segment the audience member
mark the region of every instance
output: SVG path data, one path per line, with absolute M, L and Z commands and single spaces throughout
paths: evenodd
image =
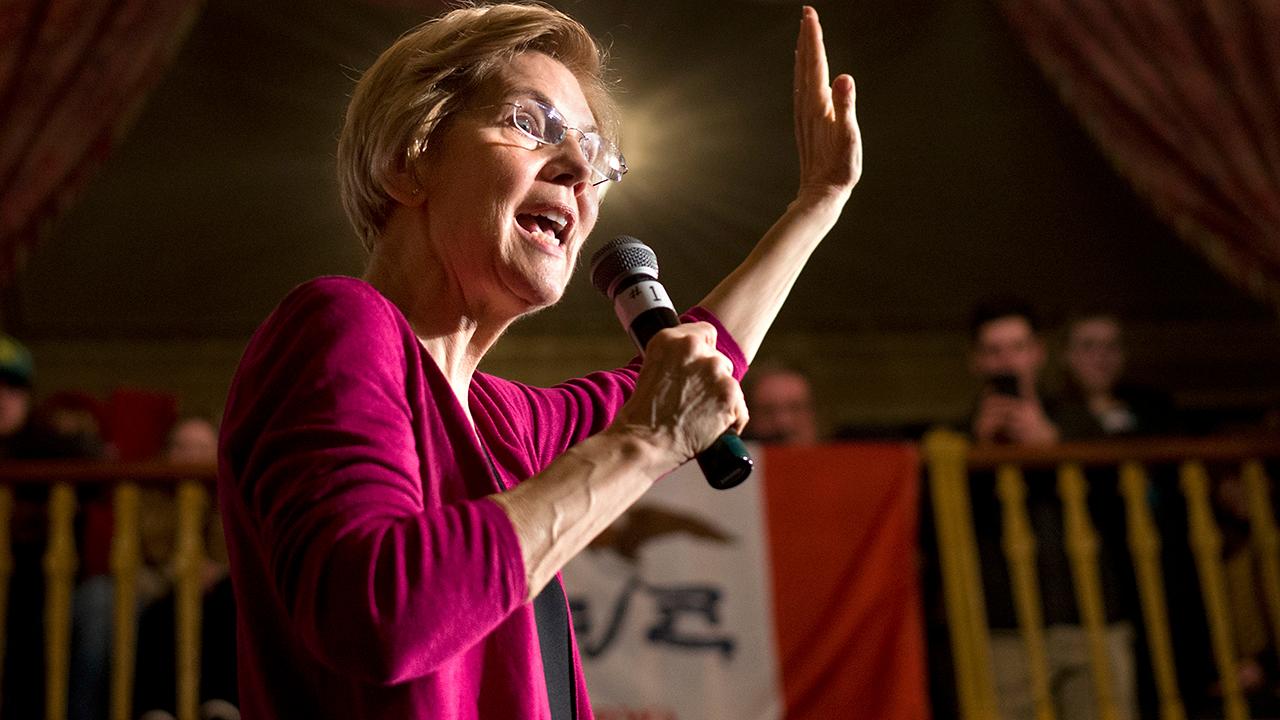
M 1238 686 L 1255 701 L 1269 701 L 1271 712 L 1275 710 L 1275 689 L 1268 677 L 1268 668 L 1274 668 L 1276 659 L 1263 602 L 1266 590 L 1250 544 L 1253 540 L 1248 492 L 1238 466 L 1211 467 L 1215 480 L 1212 486 L 1216 520 L 1222 534 L 1222 558 L 1232 636 L 1238 661 L 1236 668 Z M 1216 693 L 1220 695 L 1221 685 L 1219 681 Z
M 1045 345 L 1040 336 L 1037 317 L 1028 303 L 1014 298 L 1003 298 L 985 301 L 975 309 L 970 327 L 971 335 L 970 370 L 983 383 L 970 426 L 976 441 L 1041 446 L 1057 443 L 1059 432 L 1046 410 L 1040 386 L 1041 376 L 1047 357 Z
M 101 401 L 88 393 L 76 391 L 62 391 L 46 397 L 36 408 L 32 415 L 33 444 L 32 453 L 42 458 L 77 459 L 89 460 L 106 459 L 114 455 L 104 438 L 104 409 Z
M 807 375 L 798 369 L 778 363 L 756 363 L 745 377 L 742 385 L 750 416 L 749 422 L 744 431 L 743 438 L 767 443 L 797 445 L 811 445 L 820 441 L 820 434 L 812 391 Z
M 149 556 L 163 556 L 167 592 L 143 610 L 139 623 L 134 706 L 145 720 L 172 720 L 176 705 L 175 634 L 176 605 L 173 592 L 171 563 L 176 531 L 172 493 L 163 498 L 152 496 L 152 508 L 144 508 L 144 552 Z M 206 516 L 201 640 L 200 687 L 201 716 L 207 720 L 238 720 L 235 643 L 235 608 L 228 571 L 226 548 L 220 514 L 214 504 Z M 165 458 L 172 463 L 213 465 L 216 461 L 217 431 L 212 423 L 203 418 L 189 417 L 179 421 L 171 431 Z M 154 516 L 149 550 L 146 529 L 148 515 Z
M 171 431 L 166 452 L 166 460 L 176 464 L 212 464 L 216 463 L 218 437 L 215 425 L 203 417 L 191 416 L 179 420 Z
M 0 335 L 0 459 L 95 459 L 106 453 L 101 431 L 98 401 L 86 394 L 71 392 L 55 393 L 33 409 L 34 360 L 29 350 L 10 336 Z M 43 659 L 43 625 L 29 620 L 43 615 L 44 584 L 43 558 L 47 535 L 47 487 L 38 483 L 16 487 L 10 539 L 14 563 L 7 619 L 3 704 L 0 715 L 7 717 L 36 717 L 42 714 L 44 671 L 42 663 L 31 658 Z M 99 670 L 108 648 L 94 632 L 83 633 L 83 620 L 102 606 L 103 593 L 91 589 L 86 595 L 78 587 L 73 600 L 73 638 L 70 715 L 74 718 L 89 717 L 78 714 L 76 699 L 86 686 L 100 687 L 105 694 L 105 674 Z M 77 501 L 82 509 L 93 506 L 96 500 L 92 491 L 78 493 Z M 95 556 L 79 550 L 80 568 L 93 568 Z M 77 531 L 82 533 L 87 512 L 81 512 Z
M 1054 417 L 1064 440 L 1083 440 L 1114 436 L 1134 436 L 1172 433 L 1177 427 L 1173 405 L 1166 395 L 1127 381 L 1125 377 L 1126 351 L 1122 326 L 1115 316 L 1102 313 L 1078 315 L 1067 323 L 1065 335 L 1064 374 L 1063 390 Z
M 1102 311 L 1075 315 L 1064 327 L 1063 385 L 1052 415 L 1064 440 L 1083 441 L 1115 437 L 1136 437 L 1177 433 L 1182 428 L 1169 396 L 1131 381 L 1125 375 L 1127 356 L 1123 327 L 1117 316 Z M 1172 468 L 1157 466 L 1149 468 L 1151 481 L 1146 500 L 1163 538 L 1162 560 L 1168 612 L 1175 628 L 1174 643 L 1184 700 L 1190 708 L 1206 701 L 1205 690 L 1215 673 L 1210 661 L 1209 640 L 1203 623 L 1204 611 L 1192 556 L 1185 540 L 1188 534 L 1185 501 Z M 1104 535 L 1104 544 L 1116 550 L 1126 544 L 1122 505 L 1114 501 L 1095 504 L 1095 523 Z M 1116 488 L 1117 477 L 1113 469 L 1095 468 L 1088 472 L 1094 495 Z M 1144 665 L 1139 672 L 1144 689 L 1154 682 Z M 1155 705 L 1149 689 L 1143 705 Z M 1223 529 L 1230 533 L 1229 520 Z M 1219 519 L 1228 520 L 1229 513 Z
M 31 410 L 32 398 L 31 390 L 34 365 L 30 352 L 21 344 L 9 336 L 0 334 L 0 458 L 11 457 L 15 455 L 15 445 L 26 431 Z
M 109 573 L 109 543 L 98 540 L 109 538 L 112 513 L 112 496 L 109 488 L 93 484 L 76 486 L 77 520 L 77 561 L 79 576 L 72 598 L 72 641 L 70 661 L 68 717 L 72 720 L 105 720 L 109 681 L 109 665 L 113 587 Z M 86 460 L 100 460 L 109 458 L 112 452 L 104 439 L 104 409 L 98 399 L 84 392 L 66 391 L 49 396 L 39 405 L 33 419 L 41 457 Z
M 1041 383 L 1047 357 L 1036 314 L 1030 304 L 1014 297 L 986 300 L 975 308 L 971 324 L 970 369 L 981 385 L 970 425 L 976 442 L 1042 446 L 1056 444 L 1061 433 L 1052 418 L 1053 404 L 1045 402 Z M 1026 505 L 1036 539 L 1036 561 L 1051 690 L 1058 718 L 1092 718 L 1095 706 L 1087 637 L 1082 627 L 1067 555 L 1063 513 L 1052 474 L 1028 472 Z M 1009 572 L 1002 544 L 1002 510 L 994 494 L 994 479 L 988 474 L 974 474 L 974 526 L 979 548 L 1001 716 L 1007 719 L 1035 718 L 1025 640 L 1019 632 Z M 1131 604 L 1122 598 L 1115 575 L 1124 546 L 1121 535 L 1118 556 L 1110 542 L 1102 543 L 1099 560 L 1107 619 L 1107 645 L 1114 699 L 1121 718 L 1136 717 L 1136 698 L 1132 624 L 1124 620 Z M 1099 524 L 1092 496 L 1095 524 L 1106 537 L 1113 524 L 1109 519 Z
M 6 626 L 1 717 L 39 717 L 43 712 L 43 681 L 44 677 L 42 627 L 29 619 L 41 617 L 43 600 L 43 574 L 41 564 L 46 532 L 45 495 L 39 487 L 29 486 L 16 489 L 10 539 L 14 563 L 7 617 L 2 620 Z M 30 350 L 13 338 L 0 333 L 0 459 L 31 459 L 35 454 L 31 419 L 34 364 Z
M 139 532 L 142 563 L 137 572 L 137 592 L 139 666 L 152 648 L 167 646 L 167 655 L 147 658 L 148 671 L 135 673 L 135 689 L 143 699 L 152 699 L 148 693 L 159 684 L 158 693 L 168 698 L 161 708 L 174 703 L 174 672 L 172 591 L 174 550 L 176 546 L 176 506 L 172 486 L 143 486 L 140 491 Z M 108 705 L 115 580 L 103 570 L 85 577 L 78 585 L 73 599 L 73 641 L 69 715 L 72 720 L 100 720 L 105 718 Z M 206 420 L 191 417 L 175 424 L 166 443 L 165 459 L 172 463 L 212 465 L 216 460 L 216 429 Z M 209 546 L 219 562 L 211 560 L 206 568 L 207 588 L 226 576 L 226 561 L 218 525 L 218 542 Z M 53 423 L 64 428 L 68 437 L 79 437 L 89 430 L 89 417 L 75 411 Z M 205 639 L 215 645 L 229 641 L 231 626 L 217 624 L 222 615 L 215 608 L 207 622 L 216 629 L 215 636 Z M 148 622 L 148 617 L 167 614 L 168 622 Z M 84 403 L 62 402 L 58 406 L 75 409 Z M 212 678 L 224 677 L 217 667 L 208 670 Z M 167 602 L 167 610 L 153 611 L 156 606 Z M 93 443 L 82 441 L 79 445 L 92 448 Z M 156 681 L 156 675 L 169 681 Z

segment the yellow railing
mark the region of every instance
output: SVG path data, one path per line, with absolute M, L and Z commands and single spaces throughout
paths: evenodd
M 4 663 L 4 624 L 14 563 L 11 544 L 15 486 L 36 484 L 49 486 L 47 539 L 43 560 L 46 584 L 44 606 L 45 670 L 45 717 L 49 720 L 64 720 L 67 716 L 71 645 L 72 596 L 75 588 L 78 559 L 74 529 L 77 485 L 109 485 L 113 490 L 114 519 L 110 553 L 110 570 L 114 580 L 113 645 L 111 658 L 110 713 L 111 720 L 130 720 L 133 716 L 132 702 L 136 651 L 136 602 L 141 561 L 139 485 L 172 486 L 177 496 L 177 533 L 174 557 L 175 628 L 176 706 L 178 720 L 195 720 L 198 716 L 200 637 L 202 598 L 202 570 L 205 553 L 203 527 L 216 468 L 211 465 L 176 465 L 160 463 L 119 463 L 68 461 L 0 463 L 0 669 Z
M 1098 716 L 1107 719 L 1121 716 L 1112 692 L 1098 555 L 1100 539 L 1088 513 L 1085 467 L 1119 468 L 1119 487 L 1127 518 L 1128 541 L 1162 720 L 1182 720 L 1186 714 L 1176 681 L 1175 660 L 1161 564 L 1162 539 L 1149 506 L 1147 467 L 1176 463 L 1187 510 L 1189 538 L 1169 538 L 1169 542 L 1188 542 L 1195 559 L 1214 659 L 1221 684 L 1225 718 L 1248 718 L 1248 708 L 1238 683 L 1222 558 L 1222 534 L 1214 519 L 1206 462 L 1238 463 L 1248 498 L 1253 553 L 1261 571 L 1267 613 L 1280 648 L 1280 543 L 1262 460 L 1280 457 L 1280 438 L 1169 439 L 1067 443 L 1042 449 L 1001 446 L 971 446 L 963 436 L 944 430 L 928 434 L 924 443 L 960 709 L 963 718 L 997 718 L 999 714 L 969 488 L 970 471 L 994 471 L 1002 518 L 1002 545 L 1008 566 L 1015 611 L 1029 662 L 1030 689 L 1037 720 L 1051 720 L 1054 716 L 1036 563 L 1036 536 L 1027 512 L 1024 469 L 1056 469 L 1058 495 L 1063 509 L 1065 545 L 1081 621 L 1086 637 Z

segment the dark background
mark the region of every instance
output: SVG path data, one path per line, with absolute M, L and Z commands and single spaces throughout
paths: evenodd
M 807 365 L 819 386 L 828 422 L 883 429 L 962 416 L 972 391 L 964 359 L 968 308 L 984 294 L 1011 290 L 1037 302 L 1052 323 L 1080 306 L 1112 308 L 1130 323 L 1134 375 L 1174 392 L 1184 408 L 1216 419 L 1250 419 L 1280 401 L 1280 330 L 1275 313 L 1236 290 L 1154 217 L 1061 104 L 1005 24 L 994 3 L 969 0 L 819 3 L 833 72 L 850 71 L 857 80 L 866 155 L 865 175 L 839 223 L 803 275 L 764 350 Z M 398 34 L 438 10 L 362 2 L 211 0 L 170 69 L 99 176 L 32 256 L 8 295 L 6 327 L 36 350 L 42 391 L 76 386 L 103 393 L 120 382 L 172 390 L 194 411 L 216 412 L 247 335 L 293 285 L 321 273 L 360 274 L 363 254 L 335 197 L 334 146 L 352 81 Z M 648 241 L 659 252 L 665 282 L 677 299 L 692 304 L 739 261 L 790 199 L 796 180 L 790 109 L 792 54 L 800 7 L 792 3 L 580 0 L 554 3 L 581 20 L 610 47 L 624 111 L 623 145 L 633 172 L 609 194 L 587 252 L 621 231 Z M 518 323 L 491 356 L 488 369 L 542 383 L 627 356 L 630 351 L 609 307 L 580 272 L 560 306 Z

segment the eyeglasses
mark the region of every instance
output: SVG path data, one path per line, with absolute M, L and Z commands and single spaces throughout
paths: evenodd
M 583 130 L 567 125 L 565 119 L 555 107 L 533 98 L 500 104 L 512 108 L 510 120 L 514 127 L 530 138 L 541 144 L 558 145 L 564 141 L 570 129 L 579 135 L 578 145 L 592 169 L 594 178 L 600 178 L 591 184 L 598 185 L 610 181 L 618 182 L 628 170 L 626 162 L 618 146 L 596 132 Z

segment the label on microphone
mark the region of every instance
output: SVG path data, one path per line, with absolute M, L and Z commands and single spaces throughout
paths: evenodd
M 617 294 L 614 299 L 615 312 L 624 327 L 630 328 L 633 320 L 642 313 L 655 308 L 665 307 L 675 312 L 675 308 L 666 293 L 661 283 L 655 280 L 644 280 L 626 288 Z

